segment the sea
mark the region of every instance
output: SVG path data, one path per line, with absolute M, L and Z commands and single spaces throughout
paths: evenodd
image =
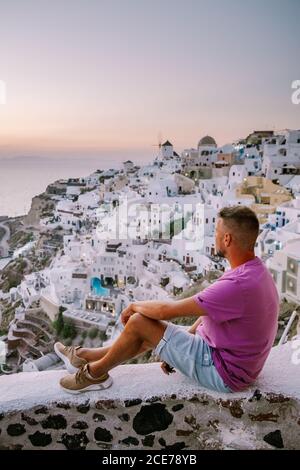
M 77 158 L 68 157 L 60 158 L 32 157 L 22 157 L 4 158 L 0 158 L 0 216 L 16 217 L 28 213 L 31 205 L 31 201 L 33 197 L 44 192 L 48 184 L 57 180 L 88 175 L 98 169 L 103 170 L 110 168 L 121 168 L 123 159 L 99 158 Z

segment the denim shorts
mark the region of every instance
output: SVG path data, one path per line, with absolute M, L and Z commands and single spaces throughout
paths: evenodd
M 220 392 L 229 393 L 233 391 L 224 383 L 213 362 L 212 355 L 212 349 L 203 339 L 198 333 L 192 334 L 187 331 L 186 327 L 176 325 L 169 322 L 163 337 L 153 351 L 153 355 L 159 356 L 161 360 L 166 362 L 186 376 L 194 380 L 200 385 L 206 388 Z

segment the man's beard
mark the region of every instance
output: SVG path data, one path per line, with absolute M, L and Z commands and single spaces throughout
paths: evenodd
M 219 250 L 218 250 L 216 254 L 217 256 L 221 258 L 225 258 L 225 255 L 223 251 Z

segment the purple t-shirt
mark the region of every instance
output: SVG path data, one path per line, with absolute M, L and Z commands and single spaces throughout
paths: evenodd
M 243 390 L 255 380 L 262 369 L 272 346 L 277 332 L 279 305 L 279 298 L 273 278 L 264 264 L 259 258 L 255 257 L 254 259 L 226 272 L 213 284 L 193 297 L 196 302 L 206 313 L 196 331 L 213 349 L 212 356 L 216 368 L 225 383 L 234 391 Z

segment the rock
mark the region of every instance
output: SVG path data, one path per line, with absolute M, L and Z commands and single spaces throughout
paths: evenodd
M 241 400 L 234 400 L 236 401 L 230 400 L 222 400 L 221 398 L 220 403 L 223 407 L 228 408 L 232 416 L 236 418 L 240 418 L 243 416 L 244 412 L 241 406 Z
M 41 407 L 40 407 L 35 410 L 35 414 L 47 414 L 48 412 L 48 411 L 47 407 L 43 406 Z
M 161 398 L 157 396 L 153 396 L 153 397 L 146 399 L 146 403 L 151 403 L 159 401 L 161 401 Z
M 19 423 L 15 423 L 17 424 L 12 424 L 8 425 L 7 430 L 7 434 L 11 436 L 19 436 L 25 433 L 26 431 L 26 429 L 24 425 Z
M 136 399 L 134 400 L 125 400 L 125 407 L 129 407 L 133 406 L 138 405 L 143 402 L 142 401 L 141 399 Z
M 115 409 L 116 407 L 115 401 L 113 400 L 103 400 L 96 402 L 95 407 L 97 409 L 103 410 L 106 409 Z
M 65 433 L 62 436 L 61 441 L 65 446 L 68 450 L 85 450 L 86 446 L 89 442 L 89 440 L 87 437 L 85 432 L 80 432 L 82 433 L 72 435 Z
M 68 403 L 58 403 L 55 405 L 59 408 L 64 409 L 66 410 L 71 408 L 70 404 Z
M 89 401 L 88 401 L 84 404 L 80 404 L 82 405 L 77 406 L 77 408 L 76 408 L 79 413 L 86 414 L 90 409 Z
M 100 421 L 101 422 L 106 420 L 106 417 L 104 415 L 96 413 L 94 413 L 93 416 L 93 420 L 96 422 Z
M 256 415 L 252 414 L 249 414 L 249 419 L 250 417 L 251 421 L 264 421 L 277 422 L 279 415 L 274 413 L 270 413 L 272 412 L 268 413 L 260 413 Z
M 154 403 L 154 404 L 142 406 L 140 410 L 134 418 L 133 421 L 133 428 L 138 435 L 144 435 L 163 430 L 167 429 L 173 420 L 173 415 L 169 413 L 166 409 L 166 405 L 159 403 Z
M 67 422 L 64 416 L 62 415 L 49 415 L 46 419 L 41 422 L 43 429 L 65 429 L 67 426 Z
M 176 429 L 176 436 L 181 437 L 185 436 L 189 436 L 193 434 L 193 430 L 182 430 L 178 429 L 177 431 Z
M 125 413 L 123 414 L 118 416 L 120 420 L 124 422 L 128 422 L 130 419 L 130 418 L 129 414 Z
M 73 429 L 77 429 L 81 430 L 88 429 L 88 427 L 89 427 L 87 423 L 83 421 L 76 421 L 72 426 Z
M 179 405 L 175 405 L 172 407 L 172 411 L 175 412 L 176 412 L 184 408 L 184 405 L 182 404 L 177 404 Z
M 155 436 L 153 435 L 148 435 L 143 439 L 142 440 L 142 444 L 146 447 L 153 447 L 154 442 L 155 438 Z
M 171 445 L 167 445 L 164 450 L 169 451 L 178 451 L 186 448 L 187 447 L 185 443 L 183 442 L 178 442 Z
M 259 389 L 256 389 L 253 395 L 249 400 L 249 402 L 251 402 L 255 400 L 258 401 L 261 399 L 262 395 Z
M 121 441 L 118 442 L 121 442 L 127 445 L 132 445 L 137 446 L 139 443 L 138 439 L 137 439 L 134 437 L 129 436 L 129 437 L 126 438 Z
M 35 420 L 35 419 L 28 416 L 23 413 L 21 415 L 22 420 L 23 420 L 28 424 L 32 426 L 35 425 L 39 424 L 37 423 L 39 422 Z
M 28 436 L 29 439 L 32 445 L 36 447 L 45 447 L 50 444 L 52 443 L 52 439 L 51 434 L 42 433 L 38 431 L 37 431 L 33 434 Z
M 282 437 L 281 432 L 280 430 L 276 430 L 273 432 L 271 432 L 264 436 L 263 440 L 274 447 L 279 448 L 279 449 L 284 448 L 283 440 Z
M 99 427 L 98 427 L 95 429 L 94 436 L 97 441 L 110 442 L 113 440 L 113 436 L 109 430 Z

